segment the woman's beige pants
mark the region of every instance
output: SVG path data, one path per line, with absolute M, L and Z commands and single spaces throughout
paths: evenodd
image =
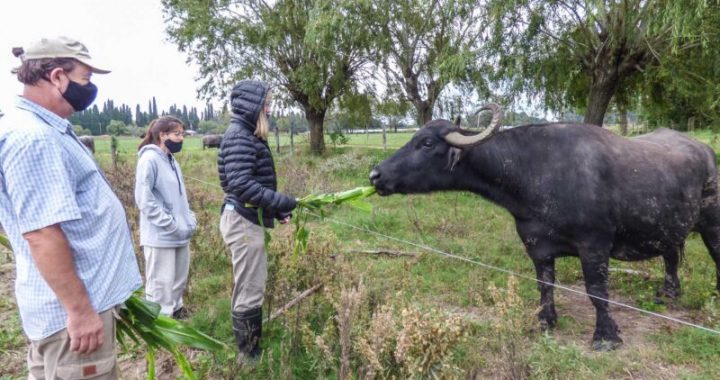
M 261 307 L 263 303 L 267 273 L 267 260 L 264 248 L 264 233 L 261 227 L 247 220 L 234 210 L 226 208 L 221 215 L 220 230 L 224 240 L 231 252 L 234 280 L 232 299 L 232 311 L 237 312 L 243 312 Z

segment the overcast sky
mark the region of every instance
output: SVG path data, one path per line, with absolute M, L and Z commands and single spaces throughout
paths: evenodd
M 196 66 L 186 63 L 186 55 L 178 51 L 175 45 L 167 41 L 161 8 L 160 0 L 4 0 L 0 6 L 0 110 L 8 109 L 14 102 L 14 97 L 22 91 L 22 86 L 9 71 L 21 62 L 10 53 L 13 46 L 23 46 L 42 37 L 64 35 L 78 39 L 87 46 L 92 57 L 99 64 L 113 72 L 106 75 L 94 74 L 92 81 L 100 88 L 96 102 L 99 106 L 107 99 L 113 99 L 116 105 L 124 103 L 129 105 L 134 112 L 136 103 L 146 112 L 149 98 L 156 96 L 158 110 L 167 110 L 171 104 L 197 106 L 200 113 L 204 108 L 205 101 L 196 100 L 196 92 L 200 85 L 196 79 L 198 71 Z

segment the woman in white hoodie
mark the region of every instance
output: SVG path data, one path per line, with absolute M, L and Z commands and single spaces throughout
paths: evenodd
M 151 122 L 144 138 L 139 147 L 135 187 L 135 202 L 140 211 L 140 243 L 143 249 L 146 262 L 145 269 L 146 282 L 145 289 L 147 299 L 159 303 L 161 307 L 161 314 L 181 319 L 186 316 L 182 298 L 187 282 L 190 258 L 189 241 L 196 228 L 196 219 L 194 213 L 190 210 L 181 170 L 173 155 L 181 150 L 184 137 L 184 126 L 180 120 L 169 116 L 163 116 Z

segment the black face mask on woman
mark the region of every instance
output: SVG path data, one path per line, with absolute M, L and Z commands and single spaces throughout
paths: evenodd
M 90 104 L 92 104 L 96 97 L 98 89 L 92 82 L 88 82 L 85 86 L 71 80 L 70 81 L 65 93 L 62 93 L 62 97 L 72 106 L 75 111 L 82 111 L 88 108 Z
M 171 153 L 175 153 L 179 152 L 182 148 L 183 143 L 182 141 L 178 142 L 173 141 L 169 139 L 165 140 L 164 144 Z

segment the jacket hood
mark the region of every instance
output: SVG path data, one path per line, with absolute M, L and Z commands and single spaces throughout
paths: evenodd
M 233 87 L 231 94 L 231 109 L 233 114 L 232 119 L 241 122 L 247 127 L 254 131 L 259 115 L 262 110 L 264 101 L 270 87 L 267 83 L 255 80 L 242 80 Z
M 151 143 L 144 146 L 138 151 L 138 157 L 142 155 L 145 151 L 153 151 L 162 156 L 166 156 L 167 154 L 161 150 L 163 149 L 156 145 Z

